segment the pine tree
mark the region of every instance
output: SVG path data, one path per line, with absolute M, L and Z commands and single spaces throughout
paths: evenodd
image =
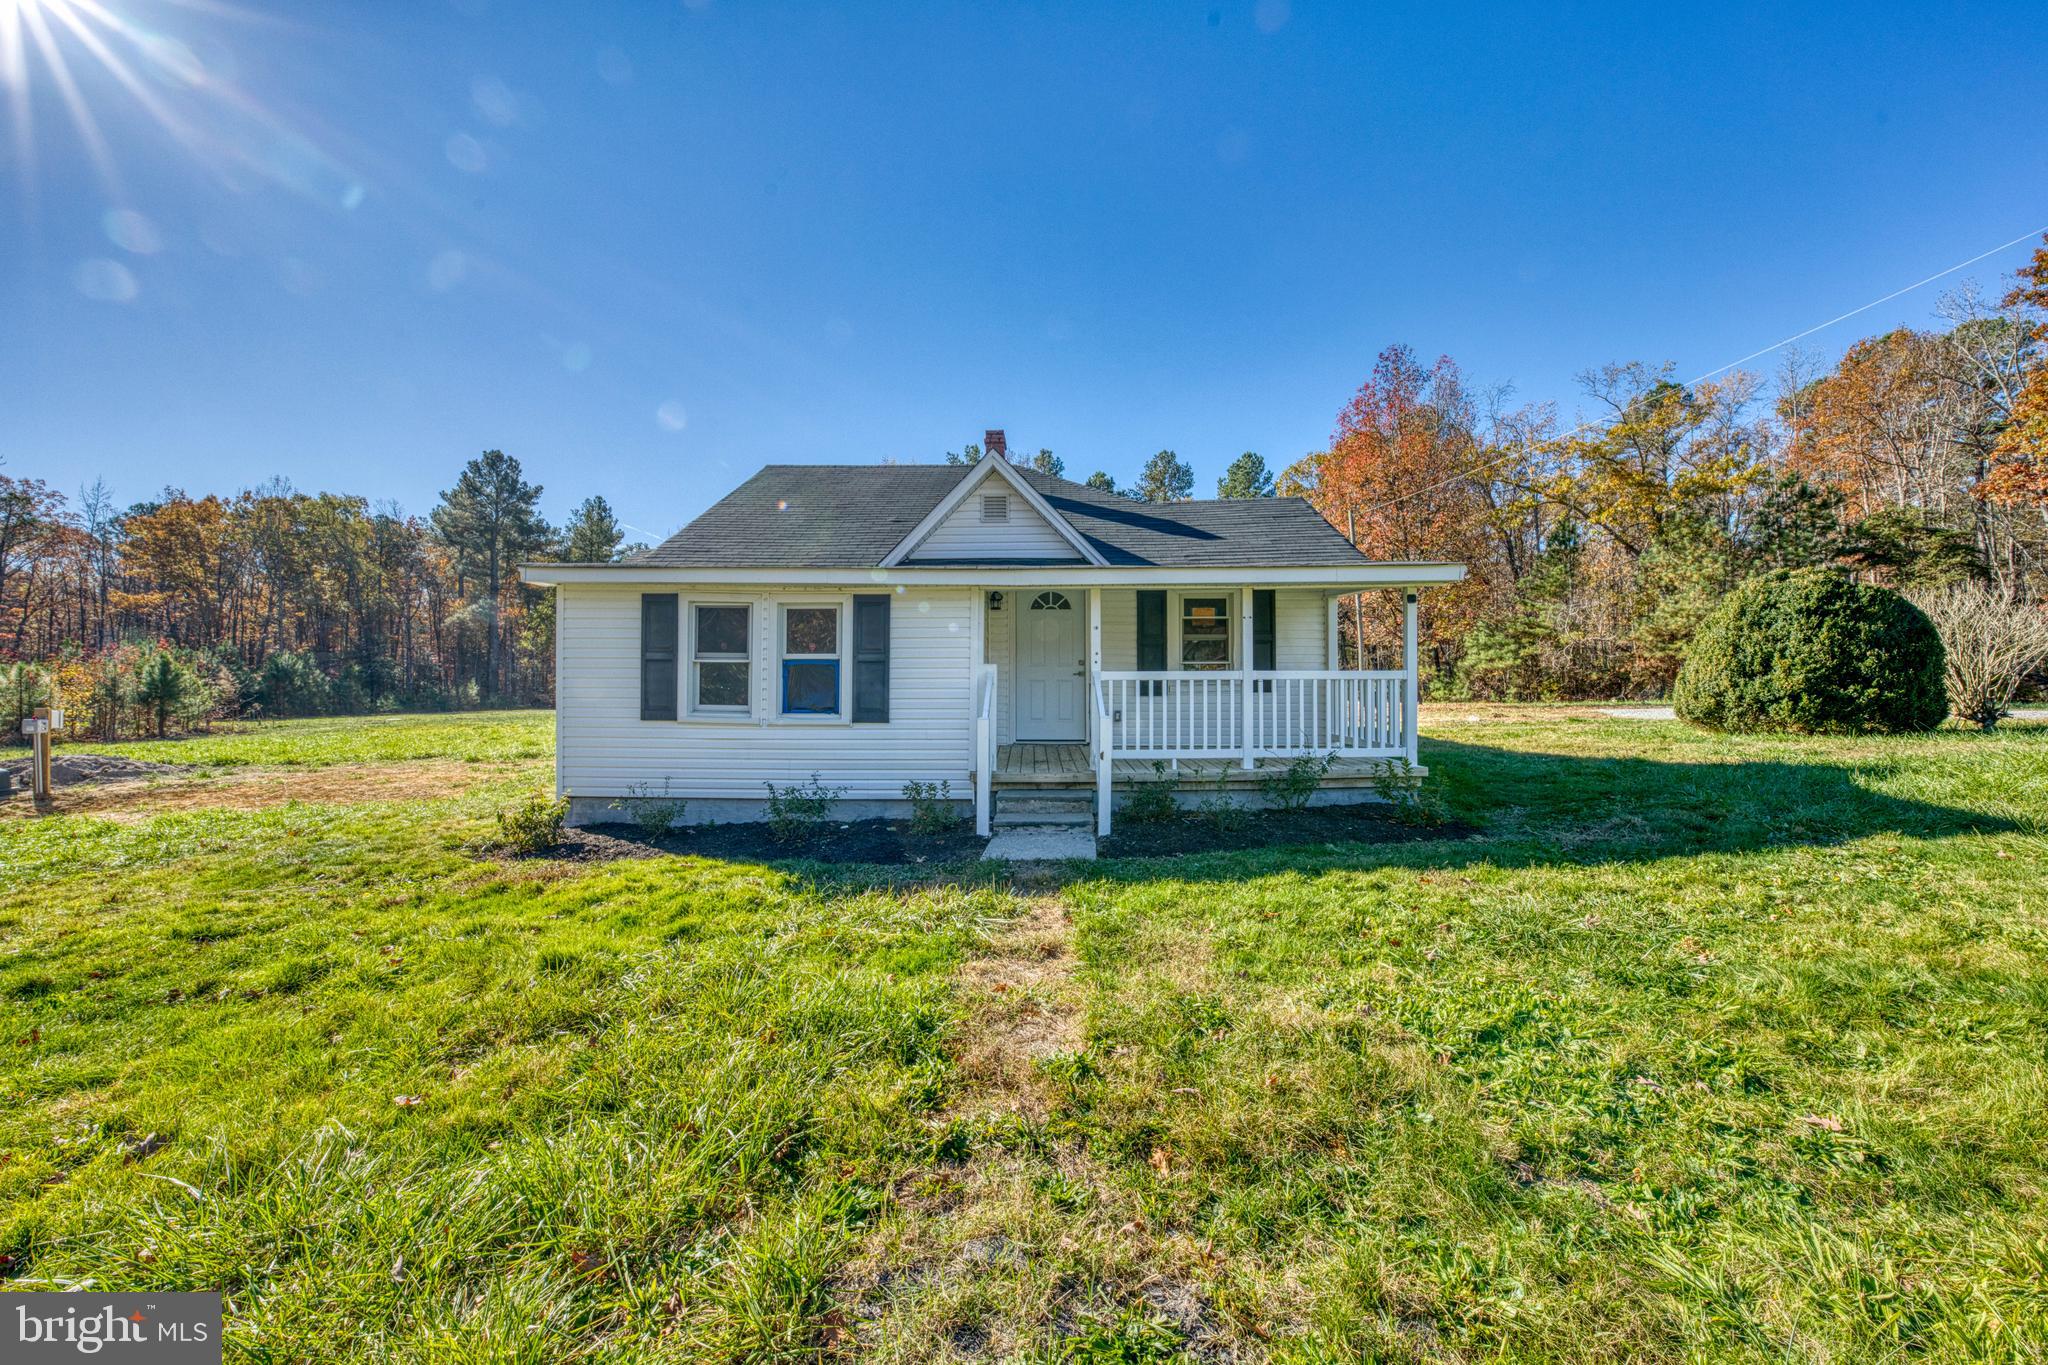
M 1194 476 L 1192 469 L 1171 450 L 1161 450 L 1147 462 L 1141 474 L 1137 489 L 1138 496 L 1144 500 L 1155 502 L 1170 502 L 1186 500 L 1192 495 Z
M 1225 475 L 1218 483 L 1218 497 L 1225 499 L 1247 499 L 1274 496 L 1274 479 L 1261 455 L 1247 451 L 1231 463 Z
M 166 736 L 168 718 L 197 692 L 198 680 L 191 670 L 166 651 L 160 651 L 148 658 L 138 670 L 135 696 L 138 702 L 155 715 L 157 737 Z
M 572 512 L 565 540 L 564 551 L 566 560 L 573 563 L 608 563 L 617 561 L 624 535 L 606 499 L 599 495 L 593 495 L 582 502 Z
M 1107 472 L 1098 470 L 1088 476 L 1084 483 L 1089 487 L 1114 496 L 1126 496 L 1117 487 L 1112 477 Z
M 497 696 L 501 678 L 502 644 L 499 617 L 499 597 L 506 573 L 549 541 L 550 529 L 536 510 L 542 487 L 524 483 L 519 462 L 491 449 L 467 464 L 453 489 L 443 492 L 441 504 L 430 514 L 434 528 L 455 553 L 465 577 L 481 577 L 488 624 L 487 661 L 483 687 L 486 696 Z
M 1054 477 L 1062 477 L 1064 473 L 1064 462 L 1049 449 L 1041 448 L 1029 462 L 1030 467 L 1038 472 Z

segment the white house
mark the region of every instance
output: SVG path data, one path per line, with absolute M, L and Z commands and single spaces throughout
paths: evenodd
M 1372 562 L 1299 498 L 1140 503 L 1009 463 L 1000 431 L 988 433 L 989 454 L 975 465 L 768 466 L 659 547 L 619 564 L 525 564 L 524 581 L 557 589 L 557 791 L 572 798 L 572 821 L 599 821 L 619 798 L 686 799 L 690 821 L 760 818 L 766 788 L 820 777 L 843 792 L 842 816 L 905 812 L 905 783 L 947 781 L 985 833 L 1005 802 L 1075 802 L 1107 834 L 1116 790 L 1164 761 L 1212 780 L 1256 782 L 1258 765 L 1313 752 L 1352 761 L 1335 780 L 1361 783 L 1364 761 L 1416 760 L 1415 593 L 1462 579 L 1462 564 Z M 1404 594 L 1407 649 L 1398 670 L 1339 669 L 1338 599 L 1361 591 Z

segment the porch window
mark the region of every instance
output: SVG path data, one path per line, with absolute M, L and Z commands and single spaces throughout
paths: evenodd
M 836 715 L 840 714 L 841 640 L 841 608 L 836 605 L 788 606 L 782 608 L 781 656 L 781 712 L 786 715 Z
M 1181 600 L 1180 664 L 1183 670 L 1205 671 L 1226 670 L 1230 664 L 1230 642 L 1231 624 L 1228 597 L 1190 597 Z
M 696 604 L 692 613 L 692 634 L 690 711 L 701 714 L 745 713 L 750 710 L 750 642 L 751 608 L 743 604 L 720 605 Z

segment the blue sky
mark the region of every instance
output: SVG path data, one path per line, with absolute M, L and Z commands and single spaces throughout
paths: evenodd
M 496 446 L 521 459 L 553 518 L 596 491 L 649 538 L 671 531 L 765 461 L 934 459 L 1000 425 L 1016 451 L 1051 446 L 1077 475 L 1102 466 L 1126 480 L 1162 445 L 1190 458 L 1204 488 L 1243 449 L 1280 465 L 1324 443 L 1336 412 L 1388 342 L 1455 356 L 1470 378 L 1574 409 L 1573 374 L 1603 360 L 1648 359 L 1702 372 L 2048 222 L 2048 40 L 2035 5 L 1808 7 L 1375 7 L 1282 0 L 1142 5 L 523 4 L 500 0 L 267 4 L 253 0 L 101 0 L 118 30 L 66 0 L 0 0 L 28 36 L 26 137 L 15 103 L 0 103 L 0 469 L 70 488 L 103 475 L 124 502 L 168 484 L 224 492 L 274 476 L 426 509 L 467 457 Z M 2026 254 L 2022 245 L 1806 342 L 1821 352 L 1896 322 L 1927 323 L 1941 288 L 1972 276 L 1993 288 Z M 98 168 L 34 39 L 38 19 L 64 58 L 106 151 Z M 122 61 L 146 103 L 90 52 L 67 19 Z

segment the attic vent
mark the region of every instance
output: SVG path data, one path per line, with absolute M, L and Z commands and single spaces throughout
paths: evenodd
M 1007 494 L 983 494 L 980 500 L 980 520 L 984 523 L 1007 523 L 1009 515 L 1009 500 Z

